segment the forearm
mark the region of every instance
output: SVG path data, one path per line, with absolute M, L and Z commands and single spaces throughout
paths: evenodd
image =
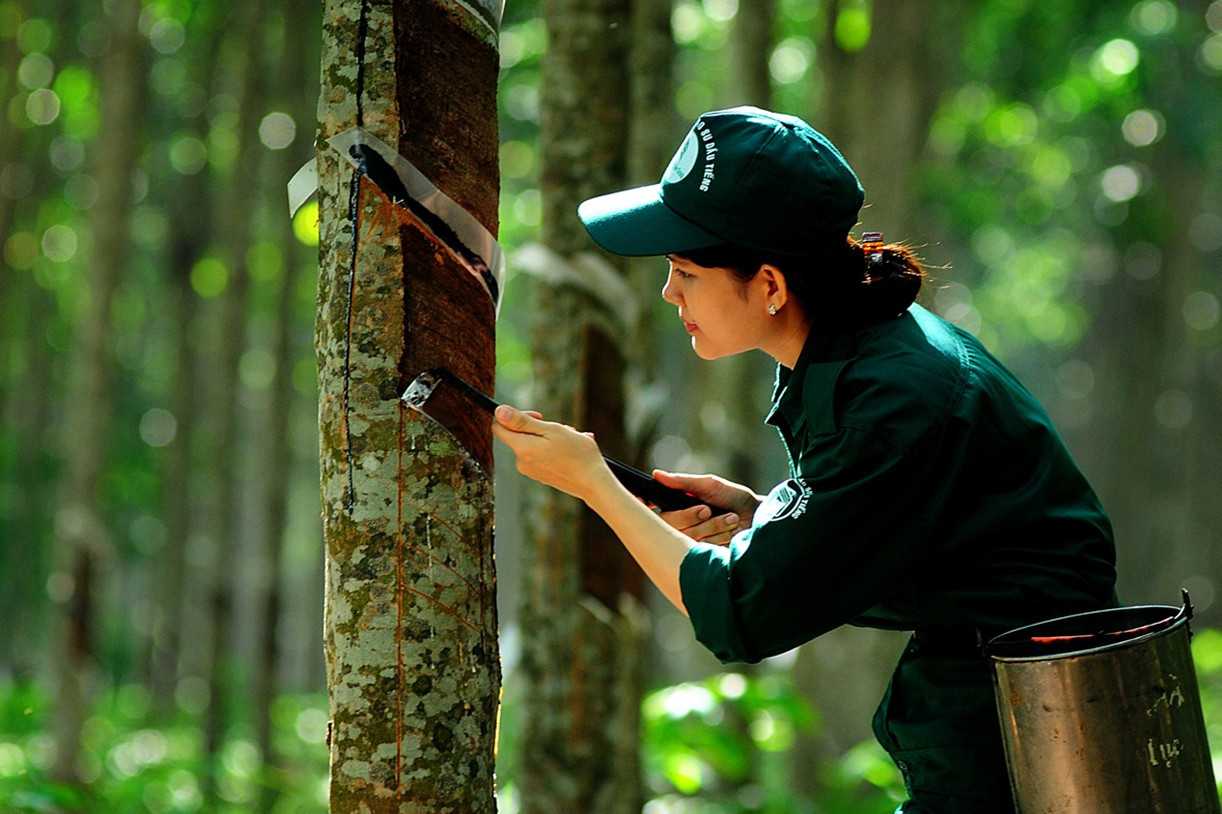
M 603 519 L 618 537 L 649 578 L 675 607 L 686 616 L 688 612 L 682 600 L 679 579 L 679 567 L 692 542 L 688 537 L 669 525 L 633 495 L 608 472 L 585 499 L 586 504 Z

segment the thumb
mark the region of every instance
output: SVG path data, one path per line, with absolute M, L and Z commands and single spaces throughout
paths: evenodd
M 500 404 L 495 411 L 495 416 L 502 425 L 512 429 L 519 429 L 525 426 L 528 420 L 528 416 L 521 411 L 507 404 Z

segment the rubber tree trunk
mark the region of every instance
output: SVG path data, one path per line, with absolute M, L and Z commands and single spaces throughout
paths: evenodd
M 92 638 L 96 587 L 93 579 L 109 546 L 106 525 L 96 496 L 109 436 L 107 426 L 111 413 L 114 361 L 111 354 L 110 317 L 112 300 L 129 253 L 128 236 L 133 171 L 139 154 L 141 110 L 144 102 L 143 43 L 137 28 L 140 0 L 117 0 L 105 16 L 110 44 L 101 63 L 101 136 L 96 143 L 96 176 L 99 194 L 91 214 L 93 250 L 88 266 L 87 297 L 77 329 L 73 361 L 74 382 L 63 441 L 64 472 L 55 522 L 56 598 L 63 600 L 55 718 L 56 756 L 51 773 L 62 782 L 76 782 L 81 729 L 88 708 L 95 653 Z
M 265 779 L 260 795 L 259 811 L 271 812 L 283 783 L 273 739 L 271 711 L 278 687 L 277 677 L 281 660 L 280 612 L 282 604 L 282 564 L 289 492 L 293 471 L 293 456 L 290 441 L 290 419 L 295 400 L 291 371 L 297 349 L 294 340 L 294 310 L 302 267 L 300 247 L 291 218 L 281 215 L 279 240 L 283 261 L 276 306 L 274 350 L 275 367 L 266 417 L 266 493 L 264 497 L 265 522 L 263 532 L 259 593 L 262 609 L 254 691 L 255 732 Z M 296 55 L 310 52 L 306 39 L 310 15 L 299 1 L 284 9 L 279 89 L 281 102 L 287 102 L 295 121 L 302 125 L 293 146 L 313 138 L 314 120 L 296 76 L 299 66 Z M 277 178 L 289 179 L 295 171 L 300 149 L 283 149 L 279 156 Z M 282 212 L 284 189 L 279 183 L 272 185 L 271 212 Z
M 237 566 L 240 548 L 242 495 L 245 485 L 240 473 L 243 462 L 238 440 L 241 411 L 239 362 L 245 348 L 249 276 L 247 259 L 257 199 L 251 199 L 248 185 L 257 183 L 265 150 L 257 137 L 266 91 L 264 54 L 266 38 L 263 0 L 255 0 L 237 11 L 238 62 L 242 79 L 238 95 L 236 158 L 222 215 L 229 277 L 221 305 L 221 346 L 218 350 L 218 394 L 219 430 L 215 455 L 218 484 L 218 530 L 211 571 L 211 603 L 209 698 L 205 722 L 205 769 L 203 789 L 205 801 L 215 801 L 218 758 L 232 715 L 232 707 L 238 681 L 238 665 L 234 655 L 232 638 L 236 582 L 243 569 Z
M 859 230 L 882 230 L 888 241 L 909 240 L 916 244 L 926 243 L 916 216 L 920 209 L 915 188 L 915 171 L 924 152 L 930 120 L 955 62 L 959 28 L 952 16 L 961 11 L 947 3 L 907 3 L 902 0 L 874 0 L 871 9 L 872 35 L 862 50 L 847 51 L 835 37 L 836 17 L 845 4 L 837 0 L 826 5 L 817 38 L 821 79 L 813 123 L 841 149 L 862 180 L 868 207 L 861 210 Z M 824 722 L 818 737 L 798 736 L 793 753 L 794 785 L 812 797 L 818 794 L 818 762 L 833 759 L 855 744 L 871 738 L 870 721 L 904 641 L 903 634 L 844 626 L 799 648 L 793 674 L 799 691 L 819 708 Z M 852 683 L 844 682 L 846 672 L 858 677 Z
M 326 563 L 325 647 L 330 707 L 330 810 L 334 812 L 494 812 L 494 751 L 501 676 L 497 635 L 493 541 L 491 419 L 444 386 L 430 398 L 429 409 L 449 408 L 453 433 L 399 399 L 409 382 L 421 371 L 441 364 L 486 393 L 494 383 L 494 308 L 464 251 L 434 230 L 435 221 L 411 202 L 398 206 L 324 140 L 357 125 L 394 147 L 440 190 L 496 235 L 499 186 L 496 86 L 499 64 L 495 33 L 484 20 L 487 4 L 470 7 L 444 2 L 329 0 L 324 5 L 318 154 L 321 264 L 315 339 L 320 389 L 319 413 L 322 515 Z
M 571 496 L 532 483 L 523 485 L 527 518 L 525 538 L 522 675 L 525 683 L 521 764 L 523 812 L 640 812 L 642 801 L 638 761 L 641 657 L 644 577 L 626 550 L 600 519 Z M 576 256 L 595 249 L 575 214 L 580 200 L 624 187 L 628 122 L 628 35 L 632 24 L 627 0 L 550 0 L 544 5 L 549 47 L 541 69 L 540 123 L 542 242 L 559 263 L 571 266 Z M 630 328 L 622 322 L 618 305 L 567 284 L 538 284 L 531 329 L 535 407 L 547 417 L 593 432 L 605 454 L 625 458 L 623 375 Z M 624 275 L 623 260 L 601 253 L 594 261 L 608 264 L 608 275 Z

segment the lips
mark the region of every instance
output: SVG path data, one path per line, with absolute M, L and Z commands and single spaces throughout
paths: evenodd
M 694 332 L 697 328 L 696 324 L 683 321 L 685 328 L 688 332 Z

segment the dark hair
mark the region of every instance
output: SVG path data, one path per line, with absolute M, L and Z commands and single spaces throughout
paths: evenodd
M 878 258 L 869 263 L 863 242 L 850 235 L 826 241 L 802 255 L 785 254 L 730 244 L 672 254 L 703 267 L 729 269 L 740 284 L 739 293 L 745 292 L 747 283 L 755 277 L 763 264 L 773 265 L 784 273 L 788 288 L 811 321 L 847 328 L 896 316 L 908 308 L 917 297 L 927 273 L 917 257 L 907 245 L 900 243 L 875 244 L 870 246 L 872 255 L 877 252 Z

